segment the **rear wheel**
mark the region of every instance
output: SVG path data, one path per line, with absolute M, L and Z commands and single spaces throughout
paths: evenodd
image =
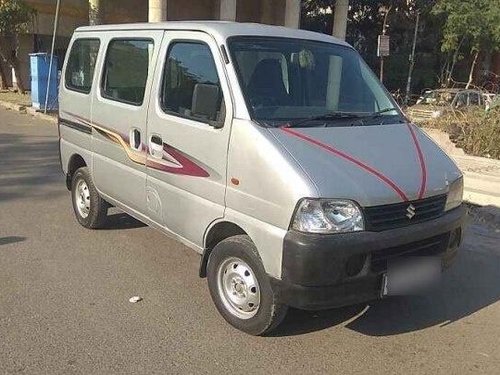
M 95 229 L 100 228 L 106 223 L 108 205 L 106 201 L 101 198 L 92 180 L 91 176 L 87 167 L 81 167 L 72 175 L 72 183 L 71 187 L 73 208 L 77 219 L 80 224 L 85 227 Z
M 207 276 L 210 293 L 217 308 L 226 321 L 238 329 L 253 335 L 262 335 L 269 332 L 279 325 L 286 315 L 287 307 L 279 303 L 275 294 L 271 287 L 270 280 L 264 269 L 256 248 L 248 236 L 244 235 L 238 235 L 224 240 L 215 246 L 210 255 L 207 267 Z

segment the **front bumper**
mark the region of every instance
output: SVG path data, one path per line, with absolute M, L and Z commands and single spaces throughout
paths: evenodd
M 441 256 L 443 268 L 449 267 L 454 258 L 462 239 L 462 230 L 466 209 L 462 206 L 448 212 L 436 219 L 400 228 L 377 232 L 368 231 L 329 235 L 307 234 L 289 230 L 284 239 L 281 280 L 272 279 L 273 288 L 278 295 L 281 302 L 290 306 L 305 309 L 321 309 L 337 307 L 369 301 L 380 297 L 382 277 L 386 270 L 388 260 L 400 256 Z

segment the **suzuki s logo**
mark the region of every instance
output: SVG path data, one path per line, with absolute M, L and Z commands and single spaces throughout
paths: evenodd
M 411 204 L 407 207 L 406 212 L 407 212 L 406 216 L 408 219 L 412 219 L 415 215 L 416 214 L 415 209 L 415 207 Z

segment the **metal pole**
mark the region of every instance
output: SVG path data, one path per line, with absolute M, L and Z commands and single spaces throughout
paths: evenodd
M 53 62 L 53 57 L 55 46 L 55 41 L 57 32 L 59 17 L 60 4 L 60 0 L 57 0 L 56 7 L 56 9 L 54 21 L 54 26 L 50 57 L 49 68 L 47 82 L 46 94 L 44 112 L 45 113 L 47 112 L 47 108 L 49 96 L 50 84 L 51 75 Z
M 387 19 L 388 15 L 392 8 L 392 5 L 391 5 L 385 14 L 384 18 L 382 31 L 382 35 L 386 35 Z M 383 84 L 384 74 L 384 56 L 380 56 L 380 80 Z
M 411 86 L 412 74 L 415 62 L 415 53 L 417 37 L 419 25 L 419 12 L 417 12 L 415 29 L 412 47 L 412 51 L 410 57 L 410 63 L 408 77 L 406 89 L 406 92 L 404 104 L 408 105 L 409 98 L 410 96 Z

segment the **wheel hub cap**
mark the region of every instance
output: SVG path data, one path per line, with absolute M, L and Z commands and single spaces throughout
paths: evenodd
M 75 201 L 78 212 L 81 217 L 85 218 L 89 215 L 90 209 L 90 192 L 88 187 L 86 183 L 82 178 L 76 183 L 75 196 Z
M 257 313 L 260 303 L 260 290 L 258 282 L 252 269 L 242 260 L 238 258 L 229 258 L 220 265 L 218 271 L 218 290 L 222 301 L 229 312 L 241 319 L 248 319 L 252 317 Z

